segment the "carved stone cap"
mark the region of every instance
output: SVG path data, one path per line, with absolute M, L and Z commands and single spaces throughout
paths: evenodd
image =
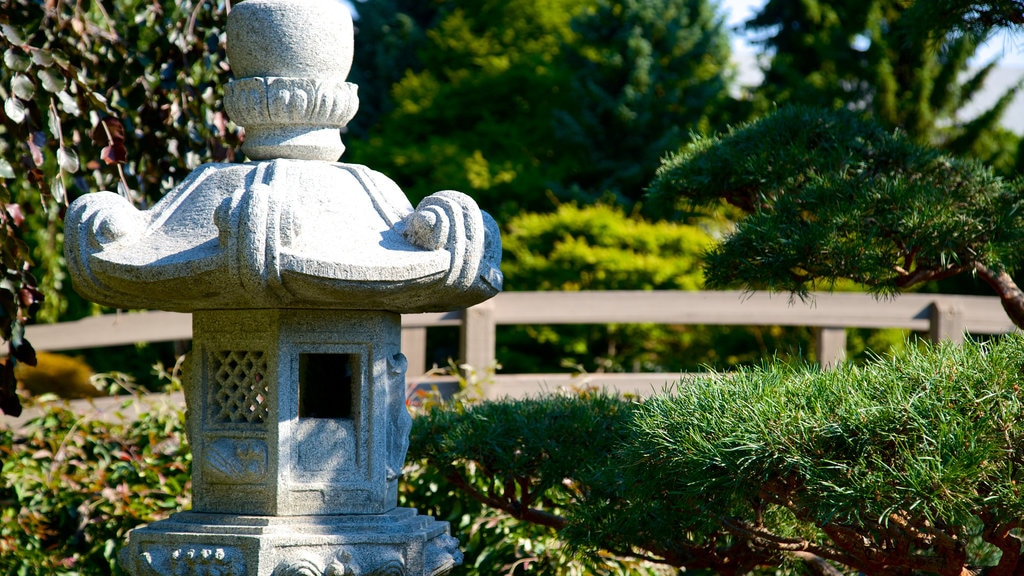
M 252 161 L 282 158 L 310 160 L 336 161 L 344 151 L 339 132 L 353 117 L 358 107 L 356 85 L 344 82 L 351 68 L 354 41 L 352 19 L 348 10 L 339 0 L 247 0 L 234 6 L 227 20 L 227 52 L 236 78 L 225 89 L 225 109 L 231 118 L 247 130 L 242 150 Z

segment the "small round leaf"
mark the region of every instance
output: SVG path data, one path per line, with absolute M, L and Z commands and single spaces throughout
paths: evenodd
M 0 178 L 7 179 L 12 179 L 16 176 L 12 166 L 6 159 L 0 157 Z
M 32 53 L 32 59 L 34 63 L 40 66 L 47 67 L 51 66 L 54 62 L 54 58 L 50 52 L 45 50 L 37 50 Z
M 65 203 L 66 194 L 64 182 L 62 177 L 57 177 L 53 182 L 51 189 L 51 193 L 57 203 L 61 204 Z
M 27 110 L 24 104 L 17 97 L 10 97 L 5 102 L 4 109 L 6 114 L 10 120 L 16 123 L 21 123 L 25 118 L 27 114 Z
M 20 50 L 15 48 L 9 48 L 4 54 L 4 62 L 7 68 L 15 72 L 25 72 L 32 66 L 31 58 Z
M 12 45 L 21 45 L 25 43 L 18 31 L 13 27 L 8 24 L 2 24 L 0 27 L 0 34 L 9 41 Z
M 69 114 L 77 116 L 81 113 L 75 98 L 66 91 L 61 91 L 57 94 L 60 100 L 63 110 Z
M 52 93 L 59 93 L 66 89 L 66 80 L 59 70 L 54 68 L 44 68 L 39 70 L 37 74 L 41 81 L 44 89 Z
M 62 145 L 57 151 L 57 159 L 60 169 L 68 173 L 74 173 L 78 171 L 80 164 L 77 153 L 72 149 Z
M 22 74 L 16 74 L 11 80 L 11 88 L 14 95 L 23 100 L 27 101 L 32 99 L 35 93 L 35 84 L 29 76 Z

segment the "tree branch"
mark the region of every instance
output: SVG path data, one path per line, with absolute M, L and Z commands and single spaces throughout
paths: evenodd
M 516 499 L 514 490 L 515 482 L 511 480 L 504 485 L 505 491 L 500 498 L 483 493 L 470 484 L 459 472 L 452 472 L 445 475 L 453 484 L 472 498 L 490 507 L 504 512 L 519 520 L 549 527 L 556 530 L 560 530 L 568 524 L 567 519 L 556 514 L 522 505 L 520 501 Z M 511 494 L 507 491 L 509 485 L 513 486 Z
M 1013 323 L 1019 328 L 1024 328 L 1024 294 L 1009 275 L 1004 271 L 996 272 L 979 262 L 975 264 L 975 269 L 978 274 L 996 293 L 1000 297 L 1002 306 Z
M 988 572 L 988 576 L 1012 576 L 1021 573 L 1021 539 L 1009 532 L 1014 529 L 1021 527 L 1021 521 L 1013 521 L 1005 523 L 999 523 L 995 515 L 990 510 L 984 509 L 977 514 L 985 526 L 982 532 L 982 539 L 998 548 L 1002 553 L 998 564 Z

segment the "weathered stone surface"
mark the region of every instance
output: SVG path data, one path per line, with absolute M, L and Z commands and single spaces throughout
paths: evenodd
M 193 345 L 185 379 L 193 462 L 193 510 L 198 512 L 275 515 L 369 514 L 385 512 L 397 506 L 397 482 L 405 457 L 411 420 L 405 405 L 405 362 L 400 350 L 401 321 L 397 313 L 283 309 L 267 310 L 202 311 L 195 313 Z
M 193 344 L 184 379 L 193 462 L 193 510 L 132 531 L 119 559 L 131 576 L 439 576 L 463 559 L 445 523 L 397 506 L 397 484 L 407 451 L 411 419 L 405 405 L 405 360 L 400 351 L 400 313 L 460 309 L 489 298 L 502 288 L 498 226 L 468 196 L 451 190 L 432 194 L 414 209 L 394 182 L 367 167 L 334 162 L 343 150 L 338 132 L 357 110 L 356 87 L 344 81 L 351 64 L 352 21 L 338 0 L 248 0 L 233 7 L 227 26 L 229 58 L 238 77 L 226 88 L 225 105 L 232 119 L 246 127 L 246 164 L 204 164 L 148 211 L 139 211 L 116 193 L 102 192 L 82 196 L 70 206 L 65 220 L 65 252 L 75 289 L 85 297 L 108 306 L 193 311 Z
M 286 4 L 277 0 L 248 0 L 233 7 L 226 28 L 228 57 L 236 78 L 225 89 L 225 109 L 233 120 L 247 129 L 242 149 L 251 160 L 282 158 L 334 161 L 345 151 L 338 130 L 350 121 L 359 106 L 355 85 L 344 82 L 351 66 L 353 51 L 353 26 L 350 14 L 341 2 L 334 0 L 294 0 Z
M 119 553 L 119 563 L 132 575 L 145 576 L 436 576 L 446 573 L 463 560 L 456 540 L 447 534 L 447 524 L 407 508 L 396 508 L 384 514 L 368 515 L 271 517 L 218 514 L 181 513 L 131 532 L 128 545 Z
M 428 196 L 415 211 L 399 188 L 387 177 L 364 166 L 294 160 L 273 160 L 244 164 L 211 164 L 202 166 L 149 210 L 139 211 L 115 193 L 103 192 L 82 196 L 71 205 L 67 215 L 65 252 L 76 291 L 88 299 L 111 306 L 188 311 L 208 309 L 298 307 L 390 310 L 401 313 L 464 308 L 494 296 L 502 287 L 500 234 L 494 221 L 465 194 L 447 191 Z

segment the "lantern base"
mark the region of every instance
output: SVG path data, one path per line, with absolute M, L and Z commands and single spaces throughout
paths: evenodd
M 126 546 L 118 555 L 121 567 L 134 576 L 441 576 L 463 561 L 457 540 L 448 534 L 448 524 L 406 508 L 397 508 L 385 514 L 326 516 L 249 516 L 184 512 L 132 531 Z

